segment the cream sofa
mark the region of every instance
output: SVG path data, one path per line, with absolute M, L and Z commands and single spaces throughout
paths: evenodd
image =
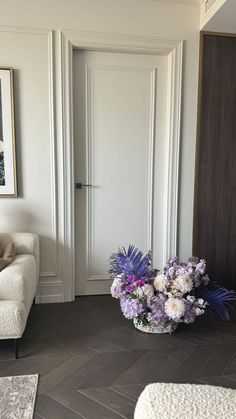
M 18 357 L 18 340 L 22 335 L 25 329 L 28 315 L 35 296 L 39 277 L 39 240 L 37 235 L 30 233 L 0 233 L 0 247 L 4 247 L 9 241 L 13 241 L 15 246 L 16 256 L 13 262 L 0 272 L 0 339 L 15 339 L 15 353 L 17 359 Z

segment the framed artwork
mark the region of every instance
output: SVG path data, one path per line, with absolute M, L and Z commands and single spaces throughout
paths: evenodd
M 14 108 L 13 78 L 13 68 L 0 67 L 0 197 L 17 197 L 16 169 L 15 140 Z

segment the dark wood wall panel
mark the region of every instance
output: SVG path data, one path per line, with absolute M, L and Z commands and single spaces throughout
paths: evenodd
M 194 209 L 193 253 L 207 259 L 208 271 L 211 279 L 219 282 L 232 289 L 236 289 L 236 37 L 202 34 L 202 41 L 199 106 L 195 188 Z

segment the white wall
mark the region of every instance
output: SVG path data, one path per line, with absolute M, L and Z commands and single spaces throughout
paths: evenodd
M 39 292 L 39 301 L 63 301 L 64 296 L 63 289 L 63 267 L 61 263 L 64 237 L 61 228 L 61 214 L 57 210 L 55 188 L 53 147 L 54 141 L 52 103 L 51 66 L 52 62 L 50 32 L 36 30 L 45 28 L 49 30 L 69 29 L 152 36 L 163 39 L 184 40 L 183 102 L 181 148 L 179 220 L 179 255 L 184 258 L 191 254 L 195 145 L 196 125 L 199 31 L 199 7 L 195 5 L 173 4 L 147 0 L 30 0 L 12 0 L 7 2 L 0 0 L 0 50 L 1 64 L 15 67 L 16 78 L 15 82 L 18 173 L 20 195 L 18 199 L 0 199 L 0 231 L 13 230 L 37 231 L 41 236 L 41 284 Z M 56 108 L 55 140 L 58 154 L 61 150 L 56 128 L 60 123 L 60 110 Z M 6 26 L 22 28 L 12 31 L 6 30 Z M 55 72 L 55 81 L 57 81 L 59 69 L 56 65 Z M 24 27 L 34 29 L 25 32 Z M 63 191 L 58 191 L 61 200 Z M 54 37 L 57 41 L 57 31 Z

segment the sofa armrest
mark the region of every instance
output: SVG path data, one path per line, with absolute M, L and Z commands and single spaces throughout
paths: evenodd
M 0 306 L 3 300 L 19 301 L 25 304 L 28 313 L 29 310 L 36 292 L 38 281 L 36 267 L 36 260 L 34 255 L 28 254 L 24 254 L 20 255 L 17 255 L 13 262 L 0 272 Z
M 11 241 L 14 243 L 16 252 L 17 255 L 22 254 L 31 254 L 35 256 L 37 268 L 37 275 L 39 276 L 39 236 L 33 233 L 15 232 L 17 233 L 0 233 L 0 247 L 4 246 Z

